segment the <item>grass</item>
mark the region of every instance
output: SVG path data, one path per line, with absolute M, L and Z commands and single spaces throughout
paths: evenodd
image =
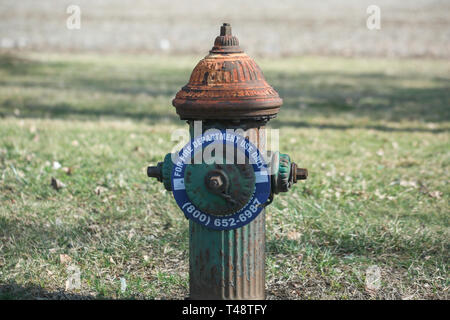
M 158 182 L 146 178 L 145 169 L 148 164 L 158 162 L 176 143 L 168 143 L 174 129 L 187 127 L 178 118 L 170 102 L 177 90 L 186 83 L 192 69 L 200 57 L 61 55 L 40 54 L 2 55 L 0 61 L 0 299 L 32 298 L 71 299 L 108 298 L 183 299 L 188 293 L 188 224 L 172 197 Z M 271 122 L 271 127 L 280 128 L 280 150 L 311 171 L 308 180 L 296 185 L 289 193 L 277 196 L 267 212 L 267 291 L 269 299 L 448 299 L 449 229 L 449 183 L 450 65 L 444 60 L 398 60 L 303 57 L 281 59 L 277 61 L 258 59 L 267 79 L 279 92 L 285 103 L 278 118 Z M 366 287 L 366 270 L 374 264 L 381 270 L 381 287 L 376 291 Z M 78 266 L 81 274 L 81 289 L 65 290 L 69 266 Z M 64 183 L 65 187 L 57 191 L 50 184 L 52 176 Z M 125 279 L 128 288 L 122 291 L 120 277 Z

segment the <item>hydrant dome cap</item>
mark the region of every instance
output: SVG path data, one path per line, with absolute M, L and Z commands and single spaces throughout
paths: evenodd
M 192 120 L 221 119 L 269 119 L 275 117 L 283 101 L 274 89 L 267 83 L 261 70 L 254 60 L 240 50 L 238 39 L 231 34 L 231 27 L 228 23 L 221 26 L 221 33 L 216 39 L 213 47 L 209 54 L 197 64 L 192 73 L 189 81 L 176 95 L 172 103 L 181 119 Z

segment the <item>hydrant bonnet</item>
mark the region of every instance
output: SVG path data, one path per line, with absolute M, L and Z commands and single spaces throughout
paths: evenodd
M 283 101 L 274 89 L 267 83 L 261 70 L 254 60 L 241 50 L 238 39 L 231 34 L 231 26 L 225 22 L 221 28 L 221 33 L 216 39 L 213 47 L 209 54 L 197 64 L 192 73 L 189 81 L 176 95 L 172 103 L 182 120 L 199 120 L 218 119 L 223 120 L 244 119 L 267 120 L 276 116 Z

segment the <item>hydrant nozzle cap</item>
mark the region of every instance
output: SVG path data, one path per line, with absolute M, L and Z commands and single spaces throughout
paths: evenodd
M 162 180 L 162 163 L 158 163 L 158 165 L 156 166 L 149 166 L 147 169 L 147 173 L 148 177 L 155 178 L 159 181 L 161 182 Z

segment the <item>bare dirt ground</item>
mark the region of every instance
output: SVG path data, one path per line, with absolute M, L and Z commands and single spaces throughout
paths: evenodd
M 444 58 L 450 57 L 450 2 L 437 0 L 390 1 L 386 0 L 354 0 L 340 1 L 334 0 L 310 1 L 288 0 L 273 1 L 263 0 L 229 1 L 135 0 L 126 2 L 118 0 L 99 1 L 80 0 L 76 1 L 54 0 L 0 0 L 0 48 L 5 49 L 56 51 L 85 51 L 202 53 L 211 46 L 222 22 L 230 22 L 246 51 L 253 55 L 277 56 L 310 54 L 355 56 L 412 57 L 422 56 Z M 67 7 L 75 3 L 81 7 L 81 30 L 70 30 L 66 29 Z M 366 10 L 373 3 L 381 8 L 381 30 L 368 30 L 366 26 L 367 15 Z

